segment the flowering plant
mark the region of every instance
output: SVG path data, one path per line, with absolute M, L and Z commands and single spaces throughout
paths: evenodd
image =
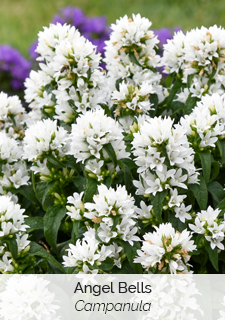
M 138 14 L 129 18 L 125 16 L 112 25 L 110 39 L 106 41 L 105 56 L 106 72 L 100 67 L 101 57 L 92 43 L 83 37 L 75 27 L 65 24 L 51 24 L 40 33 L 37 47 L 39 70 L 31 72 L 25 83 L 25 98 L 31 109 L 27 114 L 16 98 L 11 99 L 2 93 L 0 107 L 1 122 L 0 155 L 1 174 L 0 191 L 5 202 L 14 202 L 18 212 L 26 211 L 23 219 L 19 214 L 13 228 L 10 214 L 2 213 L 2 265 L 1 272 L 66 273 L 198 273 L 223 272 L 225 220 L 224 164 L 225 160 L 224 98 L 223 76 L 223 37 L 225 30 L 217 27 L 196 29 L 185 35 L 180 31 L 164 45 L 164 53 L 162 59 L 157 53 L 158 40 L 151 27 L 151 22 Z M 169 74 L 163 86 L 158 68 L 163 65 Z

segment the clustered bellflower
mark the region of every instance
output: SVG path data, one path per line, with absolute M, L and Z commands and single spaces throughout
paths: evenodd
M 159 53 L 160 43 L 156 32 L 151 29 L 151 22 L 139 14 L 120 18 L 112 25 L 109 39 L 105 42 L 103 61 L 96 43 L 91 38 L 94 33 L 103 35 L 106 31 L 104 18 L 87 18 L 80 9 L 68 7 L 60 12 L 53 23 L 39 32 L 36 50 L 38 68 L 31 71 L 25 82 L 25 98 L 30 110 L 26 111 L 17 97 L 0 92 L 0 273 L 49 273 L 62 272 L 87 274 L 142 273 L 178 274 L 183 273 L 222 271 L 220 262 L 224 247 L 224 166 L 225 162 L 224 93 L 223 79 L 224 75 L 223 39 L 224 29 L 215 27 L 196 29 L 186 33 L 179 31 L 165 43 L 163 57 Z M 159 70 L 163 65 L 169 76 L 164 86 Z M 105 70 L 101 66 L 102 60 L 105 64 Z M 30 311 L 29 318 L 35 315 Z

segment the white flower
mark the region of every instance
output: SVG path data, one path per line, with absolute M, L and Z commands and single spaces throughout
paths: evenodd
M 98 229 L 98 235 L 101 240 L 106 243 L 107 243 L 112 239 L 116 237 L 117 237 L 117 232 L 115 231 L 111 231 L 111 227 L 110 227 L 103 223 L 100 223 L 100 227 Z
M 102 150 L 105 144 L 111 143 L 112 146 L 118 159 L 124 158 L 128 156 L 128 154 L 125 150 L 125 145 L 123 141 L 122 129 L 121 129 L 116 121 L 109 117 L 104 114 L 104 110 L 98 110 L 95 112 L 88 111 L 85 115 L 81 115 L 77 120 L 77 123 L 72 125 L 71 142 L 71 150 L 69 153 L 73 155 L 77 160 L 83 162 L 87 159 L 93 155 L 95 158 L 103 160 L 109 158 L 108 154 Z
M 13 272 L 14 268 L 11 263 L 12 263 L 13 259 L 12 260 L 12 256 L 10 252 L 5 252 L 3 256 L 1 257 L 0 264 L 0 271 L 3 273 Z
M 137 256 L 134 260 L 135 263 L 141 263 L 144 268 L 149 269 L 153 271 L 157 268 L 159 270 L 163 273 L 167 271 L 174 274 L 181 272 L 189 273 L 187 266 L 189 266 L 187 263 L 190 259 L 188 252 L 195 250 L 196 246 L 191 238 L 191 233 L 185 229 L 182 233 L 176 232 L 170 223 L 165 223 L 167 224 L 162 224 L 158 227 L 153 227 L 157 230 L 152 233 L 148 233 L 144 235 L 144 239 L 143 244 L 141 250 L 137 250 L 138 258 Z
M 69 245 L 70 249 L 66 250 L 68 251 L 68 258 L 67 256 L 63 256 L 64 261 L 63 264 L 67 267 L 72 267 L 77 266 L 81 263 L 83 262 L 87 262 L 91 265 L 93 265 L 96 260 L 100 257 L 100 253 L 96 253 L 98 245 L 98 241 L 91 241 L 85 238 L 81 241 L 80 239 L 77 240 L 76 245 L 70 244 Z
M 161 64 L 165 66 L 165 73 L 171 73 L 175 72 L 181 74 L 183 83 L 187 84 L 188 80 L 191 80 L 190 89 L 188 89 L 189 93 L 193 96 L 200 98 L 206 94 L 212 94 L 216 91 L 220 94 L 224 94 L 223 82 L 224 84 L 224 39 L 225 31 L 223 28 L 215 26 L 209 28 L 201 27 L 201 29 L 193 29 L 185 35 L 180 31 L 174 35 L 173 39 L 168 41 L 164 46 L 164 53 Z M 185 102 L 185 98 L 187 97 L 187 88 L 185 92 L 178 95 L 178 100 Z M 187 77 L 192 74 L 192 79 Z M 213 78 L 210 77 L 214 74 Z
M 216 146 L 215 144 L 219 138 L 223 138 L 225 131 L 225 112 L 224 103 L 225 95 L 220 96 L 218 92 L 211 95 L 211 96 L 207 95 L 201 98 L 201 101 L 197 102 L 197 106 L 193 109 L 191 114 L 180 119 L 182 126 L 186 128 L 188 136 L 189 141 L 192 143 L 194 148 L 205 148 L 213 150 Z M 195 141 L 199 141 L 197 143 L 194 144 Z
M 59 319 L 55 311 L 60 308 L 55 304 L 55 294 L 49 291 L 48 287 L 49 282 L 40 277 L 36 275 L 27 275 L 23 277 L 18 275 L 16 275 L 9 279 L 6 283 L 6 289 L 0 295 L 0 313 L 1 317 L 5 320 L 12 320 L 16 319 L 21 320 L 38 319 L 36 320 L 46 319 L 51 320 L 55 319 Z
M 125 16 L 116 21 L 116 24 L 112 24 L 111 27 L 113 31 L 110 36 L 110 40 L 106 42 L 105 61 L 110 74 L 119 78 L 129 73 L 127 66 L 129 66 L 131 72 L 135 73 L 135 69 L 140 70 L 140 67 L 130 62 L 126 49 L 134 47 L 137 53 L 136 57 L 140 64 L 144 67 L 156 67 L 160 57 L 156 53 L 154 49 L 159 41 L 157 39 L 154 35 L 153 31 L 150 30 L 151 22 L 145 18 L 141 18 L 140 14 L 134 15 L 129 20 L 127 16 Z
M 20 135 L 20 134 L 14 132 L 14 129 L 17 129 L 17 132 L 23 129 L 25 125 L 24 118 L 25 114 L 26 116 L 26 111 L 18 97 L 19 96 L 8 96 L 6 93 L 2 92 L 0 94 L 0 129 L 5 131 L 10 136 L 11 134 L 15 134 L 16 138 L 21 136 Z
M 24 209 L 20 209 L 20 205 L 13 202 L 10 197 L 6 196 L 0 196 L 0 220 L 1 224 L 0 233 L 0 237 L 3 237 L 12 234 L 16 233 L 19 231 L 25 231 L 29 227 L 28 226 L 24 224 L 24 220 L 27 216 L 23 214 L 25 210 Z
M 175 209 L 174 210 L 176 214 L 175 217 L 181 219 L 179 220 L 183 222 L 184 224 L 186 218 L 187 219 L 191 219 L 191 215 L 188 212 L 188 210 L 189 212 L 192 206 L 190 205 L 186 207 L 185 207 L 184 203 L 181 203 L 180 207 L 175 207 Z
M 62 158 L 68 151 L 68 135 L 66 130 L 61 127 L 57 127 L 57 122 L 49 119 L 45 119 L 47 120 L 39 121 L 32 125 L 25 131 L 24 144 L 24 159 L 36 161 L 41 157 L 44 157 L 45 153 L 51 151 L 56 155 L 56 152 Z
M 151 205 L 147 206 L 144 202 L 145 201 L 141 201 L 140 203 L 141 209 L 137 208 L 136 211 L 138 215 L 139 218 L 148 219 L 150 219 L 152 216 L 151 211 L 153 206 Z
M 68 203 L 72 204 L 74 206 L 66 206 L 67 210 L 68 210 L 67 215 L 69 215 L 70 216 L 72 220 L 82 220 L 82 215 L 80 214 L 84 212 L 84 205 L 81 199 L 84 193 L 84 192 L 79 193 L 81 194 L 75 193 L 74 192 L 73 196 L 69 196 L 67 199 Z
M 210 206 L 205 210 L 200 211 L 202 212 L 197 213 L 197 215 L 195 219 L 195 225 L 191 224 L 189 224 L 189 226 L 195 233 L 204 234 L 207 241 L 209 241 L 212 249 L 216 249 L 214 248 L 217 247 L 222 250 L 224 250 L 224 245 L 221 243 L 224 239 L 224 220 L 218 219 L 219 213 L 220 215 L 220 211 L 219 209 L 215 209 L 215 210 Z
M 195 225 L 191 224 L 189 224 L 190 229 L 197 233 L 202 234 L 204 234 L 206 230 L 205 231 L 204 224 L 205 226 L 205 221 L 200 221 L 198 217 L 196 217 L 195 220 Z
M 118 186 L 116 190 L 110 187 L 109 189 L 102 183 L 98 188 L 98 194 L 94 195 L 93 199 L 94 203 L 85 203 L 85 207 L 88 211 L 84 212 L 84 216 L 90 219 L 95 223 L 100 223 L 97 232 L 100 239 L 104 242 L 108 243 L 112 239 L 116 237 L 121 238 L 126 241 L 133 245 L 133 241 L 139 241 L 139 238 L 135 235 L 138 231 L 137 227 L 134 227 L 135 223 L 136 213 L 136 207 L 134 204 L 134 198 L 127 194 L 125 187 Z M 112 230 L 114 222 L 116 218 L 116 230 Z
M 7 160 L 8 163 L 12 163 L 18 161 L 18 159 L 21 159 L 22 153 L 22 148 L 15 139 L 11 138 L 8 137 L 4 131 L 0 132 L 0 159 L 3 160 Z

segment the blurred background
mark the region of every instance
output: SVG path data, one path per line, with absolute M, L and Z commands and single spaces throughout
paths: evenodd
M 132 0 L 41 0 L 0 0 L 1 7 L 0 14 L 0 43 L 10 44 L 21 51 L 24 56 L 28 57 L 28 48 L 37 37 L 37 33 L 41 30 L 43 26 L 48 26 L 59 9 L 69 5 L 81 8 L 85 14 L 91 17 L 105 15 L 107 19 L 107 23 L 110 24 L 126 14 L 130 17 L 132 13 L 139 13 L 143 16 L 147 17 L 152 23 L 152 28 L 173 27 L 178 26 L 186 31 L 192 28 L 204 26 L 208 27 L 215 24 L 225 26 L 225 4 L 223 0 Z

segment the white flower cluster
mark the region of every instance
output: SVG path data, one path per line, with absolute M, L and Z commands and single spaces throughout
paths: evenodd
M 27 79 L 25 83 L 26 88 L 25 93 L 25 97 L 31 108 L 41 111 L 46 114 L 53 114 L 55 119 L 58 119 L 67 123 L 73 123 L 79 113 L 85 114 L 87 110 L 100 108 L 100 104 L 105 102 L 106 97 L 105 80 L 105 76 L 99 67 L 100 59 L 100 54 L 96 54 L 96 47 L 92 43 L 81 36 L 78 30 L 66 24 L 62 25 L 58 23 L 57 25 L 50 24 L 49 28 L 44 28 L 44 31 L 39 33 L 39 41 L 37 51 L 41 56 L 37 59 L 46 63 L 40 63 L 41 70 L 31 72 L 30 79 Z
M 128 18 L 126 15 L 115 22 L 117 24 L 112 24 L 111 28 L 113 31 L 110 36 L 110 40 L 106 42 L 106 50 L 105 54 L 106 58 L 103 60 L 106 62 L 109 75 L 115 77 L 116 79 L 130 77 L 134 74 L 141 71 L 146 68 L 156 67 L 160 59 L 160 58 L 156 53 L 155 49 L 159 41 L 152 30 L 150 30 L 151 22 L 146 18 L 141 18 L 140 14 L 134 15 L 133 13 L 132 18 Z M 129 55 L 132 52 L 140 65 L 139 66 L 131 61 Z
M 123 110 L 133 115 L 141 113 L 145 113 L 150 110 L 150 103 L 148 98 L 152 94 L 157 94 L 160 103 L 163 99 L 163 92 L 162 87 L 160 84 L 161 76 L 155 69 L 158 65 L 160 58 L 156 53 L 155 49 L 159 42 L 153 31 L 151 29 L 150 31 L 151 23 L 147 18 L 141 18 L 140 14 L 134 15 L 130 19 L 126 15 L 111 26 L 112 30 L 109 41 L 106 41 L 105 61 L 108 72 L 108 77 L 112 87 L 118 79 L 123 79 L 123 82 L 118 91 L 114 91 L 111 98 L 113 103 L 116 105 L 116 115 L 124 116 Z
M 141 263 L 144 268 L 154 273 L 158 271 L 158 269 L 162 273 L 169 273 L 173 274 L 180 273 L 190 273 L 189 269 L 190 265 L 187 263 L 190 259 L 190 255 L 188 253 L 196 249 L 196 246 L 191 238 L 191 234 L 189 231 L 185 230 L 181 233 L 177 231 L 172 227 L 171 223 L 165 223 L 167 224 L 162 224 L 158 227 L 154 226 L 155 230 L 157 230 L 152 233 L 146 233 L 144 236 L 143 246 L 142 244 L 141 250 L 137 250 L 138 258 L 137 256 L 134 260 L 135 263 Z
M 208 149 L 212 151 L 215 146 L 216 140 L 225 138 L 225 95 L 220 96 L 217 92 L 211 95 L 212 96 L 207 95 L 201 98 L 201 101 L 197 102 L 197 106 L 195 107 L 190 115 L 185 115 L 185 117 L 180 119 L 180 123 L 182 127 L 186 129 L 189 141 L 194 149 L 203 150 Z
M 139 86 L 135 86 L 132 84 L 127 85 L 124 81 L 119 85 L 119 91 L 116 90 L 112 92 L 112 99 L 115 104 L 116 104 L 117 108 L 115 112 L 115 116 L 121 115 L 120 114 L 120 110 L 123 109 L 127 112 L 128 111 L 134 111 L 134 114 L 139 113 L 149 113 L 147 112 L 151 110 L 151 104 L 149 100 L 150 95 L 149 92 L 149 87 L 147 83 L 145 83 Z
M 19 142 L 12 137 L 11 138 L 7 135 L 5 131 L 0 131 L 0 162 L 1 166 L 0 179 L 0 187 L 7 190 L 14 188 L 18 189 L 21 185 L 28 185 L 29 179 L 30 179 L 27 168 L 25 162 L 21 160 L 23 151 L 22 146 Z
M 180 125 L 173 125 L 173 121 L 169 118 L 163 118 L 165 119 L 154 117 L 156 118 L 146 118 L 142 126 L 140 124 L 140 130 L 134 134 L 134 138 L 132 142 L 133 147 L 132 151 L 135 157 L 135 162 L 138 167 L 137 171 L 139 174 L 139 181 L 134 181 L 134 184 L 137 189 L 137 194 L 148 196 L 147 195 L 151 194 L 155 197 L 156 193 L 168 189 L 170 192 L 170 196 L 168 196 L 167 203 L 164 203 L 164 209 L 180 207 L 182 202 L 186 196 L 178 194 L 178 188 L 187 189 L 187 184 L 193 183 L 197 183 L 197 175 L 194 163 L 194 153 L 192 148 L 190 148 L 189 143 L 187 139 L 186 132 Z
M 162 66 L 164 64 L 166 73 L 181 73 L 183 83 L 188 84 L 188 75 L 192 76 L 189 89 L 186 88 L 178 97 L 181 102 L 185 102 L 188 95 L 191 94 L 191 96 L 200 98 L 206 94 L 210 95 L 216 91 L 220 94 L 224 93 L 224 89 L 223 85 L 225 77 L 225 53 L 224 49 L 225 45 L 225 30 L 222 28 L 215 25 L 208 29 L 204 27 L 194 29 L 184 35 L 181 30 L 175 34 L 174 38 L 164 45 L 164 54 L 162 60 Z
M 24 234 L 28 226 L 24 224 L 24 220 L 27 216 L 23 214 L 25 210 L 20 208 L 20 204 L 15 204 L 9 196 L 0 196 L 0 257 L 0 273 L 9 273 L 16 272 L 17 267 L 16 262 L 12 257 L 12 255 L 7 246 L 5 240 L 12 239 L 15 235 L 18 249 L 18 256 L 25 254 L 29 249 L 29 245 L 30 241 L 27 240 L 29 234 Z
M 189 224 L 190 229 L 195 233 L 201 234 L 204 235 L 206 240 L 210 242 L 210 245 L 213 250 L 217 247 L 218 248 L 222 250 L 224 250 L 224 246 L 222 242 L 224 240 L 225 226 L 225 216 L 223 219 L 219 219 L 220 210 L 219 209 L 215 209 L 215 210 L 210 206 L 205 210 L 200 211 L 202 212 L 197 213 L 197 215 L 195 219 L 195 224 Z
M 42 319 L 47 320 L 58 320 L 61 319 L 57 316 L 56 311 L 60 307 L 55 304 L 55 294 L 48 289 L 49 281 L 45 280 L 37 275 L 29 275 L 23 276 L 15 275 L 6 281 L 6 288 L 0 295 L 0 315 L 2 319 L 7 320 L 31 320 L 29 319 L 40 320 Z
M 57 122 L 49 119 L 45 119 L 47 120 L 38 121 L 34 124 L 29 127 L 25 132 L 25 136 L 23 141 L 24 145 L 23 150 L 24 148 L 24 156 L 23 154 L 24 159 L 35 162 L 39 160 L 43 160 L 47 155 L 51 154 L 56 157 L 61 158 L 65 156 L 68 151 L 69 147 L 69 139 L 67 131 L 62 127 L 57 126 Z
M 128 242 L 133 246 L 133 241 L 140 241 L 139 237 L 136 234 L 138 230 L 135 219 L 137 218 L 136 212 L 136 207 L 134 204 L 135 201 L 134 198 L 127 194 L 125 187 L 118 186 L 116 190 L 110 187 L 109 189 L 103 184 L 98 187 L 98 194 L 93 197 L 94 203 L 85 203 L 85 208 L 89 211 L 84 213 L 84 216 L 92 220 L 94 223 L 100 225 L 96 228 L 98 236 L 102 242 L 107 243 L 114 239 L 118 238 Z
M 80 115 L 76 122 L 78 123 L 72 125 L 71 140 L 71 150 L 68 152 L 78 160 L 83 162 L 92 157 L 96 158 L 87 162 L 86 166 L 86 170 L 98 178 L 100 182 L 103 178 L 109 169 L 109 173 L 113 173 L 114 169 L 111 162 L 108 153 L 104 150 L 104 146 L 110 143 L 118 160 L 129 156 L 129 153 L 125 151 L 125 145 L 121 128 L 117 122 L 104 114 L 104 110 L 102 108 L 101 110 L 89 111 L 84 115 Z M 108 161 L 111 165 L 107 166 Z
M 101 244 L 95 237 L 95 230 L 90 228 L 87 232 L 84 233 L 84 238 L 81 240 L 77 240 L 76 245 L 69 244 L 70 249 L 68 249 L 68 256 L 63 256 L 64 261 L 63 263 L 65 267 L 77 267 L 79 273 L 93 274 L 97 274 L 101 268 L 101 263 L 105 261 L 108 257 L 113 259 L 115 265 L 119 268 L 121 268 L 121 258 L 120 253 L 123 249 L 115 243 L 108 246 Z M 98 265 L 99 269 L 94 269 L 94 264 Z
M 67 214 L 68 215 L 71 217 L 72 221 L 81 220 L 83 219 L 83 215 L 85 210 L 84 205 L 84 204 L 82 201 L 82 197 L 84 193 L 85 192 L 82 192 L 79 194 L 75 192 L 74 194 L 73 192 L 73 196 L 69 196 L 67 199 L 67 202 L 73 206 L 67 205 L 66 207 L 68 211 Z
M 22 106 L 21 102 L 17 96 L 8 96 L 6 93 L 2 92 L 0 94 L 0 130 L 6 132 L 8 136 L 13 137 L 16 139 L 19 139 L 23 137 L 24 133 L 25 122 L 26 114 L 25 108 Z
M 197 297 L 200 293 L 193 276 L 189 274 L 184 274 L 177 276 L 162 274 L 160 275 L 142 275 L 142 281 L 147 285 L 151 285 L 152 291 L 150 294 L 145 294 L 135 293 L 135 301 L 140 302 L 141 300 L 145 303 L 151 303 L 151 311 L 142 316 L 141 320 L 163 320 L 173 318 L 173 319 L 188 320 L 193 320 L 202 319 L 203 312 L 197 302 Z

